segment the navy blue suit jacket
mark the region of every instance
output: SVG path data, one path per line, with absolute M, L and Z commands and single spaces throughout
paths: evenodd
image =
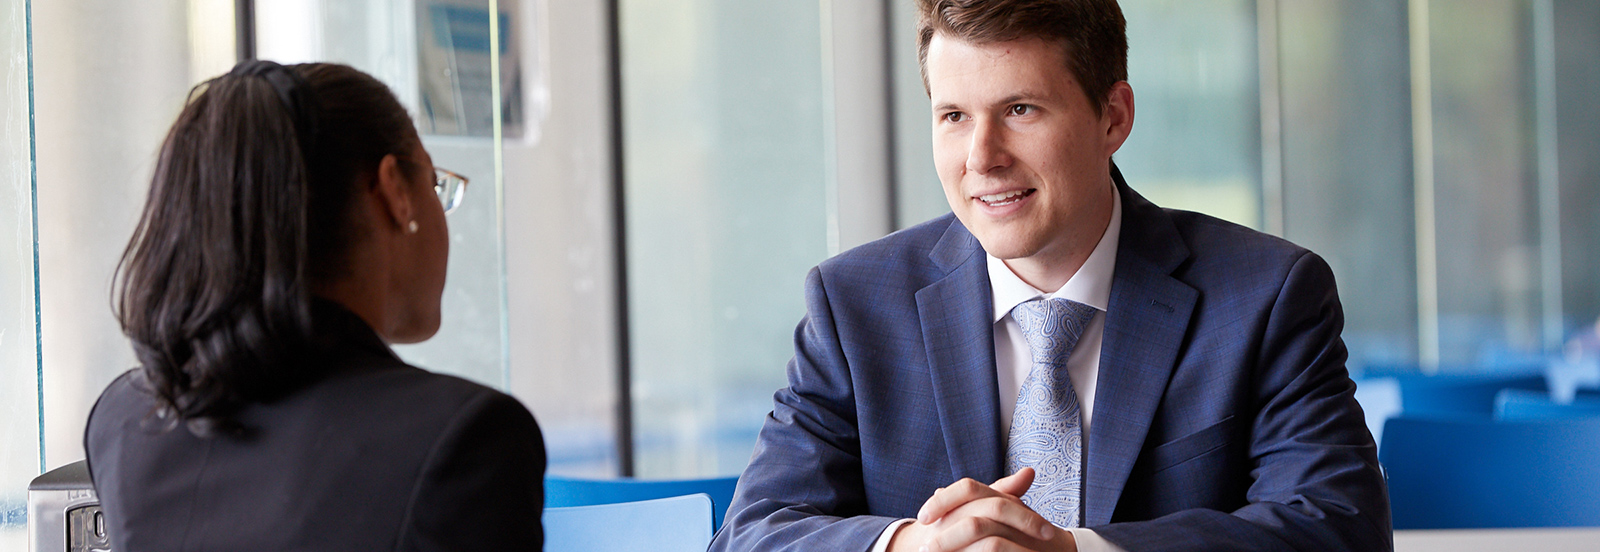
M 1387 550 L 1393 548 L 1388 502 L 1373 443 L 1344 365 L 1343 318 L 1331 271 L 1320 257 L 1289 242 L 1201 214 L 1157 208 L 1130 189 L 1114 174 L 1125 208 L 1105 327 L 1085 476 L 1087 527 L 1128 550 Z M 788 368 L 789 387 L 780 390 L 713 550 L 867 550 L 891 521 L 914 516 L 936 489 L 966 477 L 989 483 L 1004 475 L 992 326 L 992 300 L 984 253 L 975 237 L 951 214 L 848 251 L 813 268 L 806 280 L 807 313 L 797 330 L 795 356 Z

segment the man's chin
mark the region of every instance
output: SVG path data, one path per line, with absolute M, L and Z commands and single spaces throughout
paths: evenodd
M 1030 257 L 1037 253 L 1037 248 L 1030 248 L 1020 240 L 1012 239 L 989 239 L 979 236 L 978 240 L 986 253 L 999 259 L 1007 261 Z

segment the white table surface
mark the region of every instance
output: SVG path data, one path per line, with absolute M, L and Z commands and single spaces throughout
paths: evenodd
M 1509 552 L 1600 552 L 1600 528 L 1539 528 L 1533 529 L 1415 530 L 1401 530 L 1395 532 L 1395 552 L 1431 552 L 1484 551 Z

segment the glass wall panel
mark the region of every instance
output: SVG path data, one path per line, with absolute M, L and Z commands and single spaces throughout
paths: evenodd
M 774 390 L 784 385 L 784 365 L 792 355 L 792 329 L 803 314 L 802 275 L 827 255 L 825 207 L 820 13 L 816 3 L 788 2 L 622 0 L 620 6 L 624 181 L 631 355 L 637 473 L 642 476 L 685 476 L 739 473 L 746 464 Z
M 0 5 L 0 94 L 0 211 L 5 215 L 0 217 L 0 550 L 26 550 L 28 546 L 26 508 L 28 482 L 42 471 L 39 413 L 39 374 L 34 261 L 32 167 L 28 67 L 26 2 L 8 2 Z
M 467 176 L 472 182 L 459 209 L 450 215 L 451 249 L 440 332 L 423 344 L 396 346 L 396 351 L 409 362 L 431 370 L 459 375 L 504 390 L 508 375 L 502 328 L 504 321 L 502 242 L 498 213 L 490 96 L 488 0 L 419 0 L 414 4 L 384 0 L 338 1 L 302 0 L 295 2 L 257 2 L 259 57 L 285 63 L 324 61 L 348 64 L 371 74 L 388 84 L 411 110 L 435 165 Z M 509 1 L 500 20 L 509 28 L 515 16 Z M 504 50 L 512 67 L 516 59 Z M 505 29 L 508 39 L 513 29 Z
M 1352 366 L 1415 362 L 1417 336 L 1409 59 L 1407 4 L 1402 0 L 1379 2 L 1328 2 L 1312 0 L 1281 0 L 1279 6 L 1285 237 L 1324 256 L 1336 274 L 1346 318 L 1344 337 L 1350 349 Z
M 1442 365 L 1470 363 L 1499 350 L 1541 351 L 1538 185 L 1534 157 L 1533 62 L 1529 3 L 1523 0 L 1486 0 L 1474 2 L 1435 2 L 1431 4 L 1430 30 L 1435 178 L 1440 354 Z
M 1600 54 L 1600 3 L 1587 0 L 1561 0 L 1553 2 L 1554 64 L 1555 133 L 1557 148 L 1561 219 L 1560 226 L 1564 319 L 1571 333 L 1596 330 L 1596 320 L 1600 315 L 1600 223 L 1600 154 L 1600 100 L 1600 65 L 1596 59 Z
M 88 411 L 101 391 L 115 376 L 135 366 L 131 349 L 112 315 L 110 296 L 112 273 L 134 228 L 145 199 L 158 146 L 197 79 L 224 71 L 233 64 L 232 13 L 204 0 L 154 0 L 142 3 L 113 0 L 81 0 L 72 2 L 34 2 L 32 10 L 39 257 L 45 460 L 47 470 L 83 458 L 82 432 Z
M 371 73 L 391 86 L 412 113 L 435 164 L 471 178 L 462 206 L 450 215 L 451 253 L 441 332 L 425 343 L 395 347 L 406 360 L 431 370 L 456 374 L 513 393 L 536 414 L 544 431 L 551 473 L 605 475 L 617 472 L 613 425 L 615 328 L 612 307 L 609 195 L 604 116 L 610 112 L 605 86 L 603 1 L 545 3 L 537 0 L 286 0 L 257 3 L 258 56 L 288 62 L 319 60 L 346 63 Z M 493 111 L 496 88 L 500 102 L 499 141 Z M 499 44 L 491 42 L 491 8 L 495 11 Z M 560 17 L 565 24 L 551 27 L 548 17 Z M 552 87 L 551 70 L 564 77 Z M 493 56 L 498 55 L 498 72 L 490 70 Z M 553 101 L 562 109 L 550 118 Z
M 36 68 L 39 179 L 41 301 L 45 366 L 46 457 L 49 468 L 81 458 L 81 430 L 88 408 L 108 380 L 134 364 L 130 351 L 109 310 L 109 291 L 112 271 L 142 206 L 157 146 L 194 83 L 226 71 L 235 61 L 231 0 L 179 0 L 139 3 L 88 0 L 37 6 L 34 13 Z M 441 333 L 426 344 L 398 348 L 402 356 L 419 365 L 508 388 L 502 233 L 495 167 L 497 147 L 482 125 L 490 98 L 488 62 L 488 1 L 425 2 L 287 0 L 256 3 L 260 57 L 291 63 L 323 60 L 349 63 L 386 81 L 412 110 L 427 96 L 467 108 L 432 118 L 424 140 L 438 165 L 469 175 L 475 182 L 460 210 L 452 215 L 452 258 Z M 503 72 L 520 85 L 524 57 L 519 55 L 527 2 L 504 2 L 498 21 L 504 24 Z M 518 142 L 530 140 L 523 90 L 514 86 L 501 96 L 517 107 L 502 110 L 518 122 L 507 135 Z M 439 25 L 416 15 L 443 11 L 451 20 Z M 431 124 L 448 116 L 455 127 Z
M 599 476 L 618 474 L 615 421 L 617 403 L 617 290 L 613 226 L 612 97 L 610 79 L 608 12 L 606 0 L 563 0 L 551 2 L 522 2 L 520 53 L 524 121 L 521 139 L 508 136 L 503 144 L 511 369 L 509 389 L 533 410 L 544 431 L 551 473 Z
M 1131 187 L 1158 205 L 1202 212 L 1248 226 L 1261 228 L 1260 119 L 1255 4 L 1252 0 L 1132 0 L 1120 2 L 1127 22 L 1129 46 L 1128 77 L 1134 91 L 1136 110 L 1133 132 L 1114 158 Z

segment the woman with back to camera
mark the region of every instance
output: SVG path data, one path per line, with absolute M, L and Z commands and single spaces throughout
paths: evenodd
M 540 429 L 526 407 L 503 393 L 455 377 L 430 373 L 401 362 L 386 344 L 423 341 L 438 331 L 448 249 L 445 213 L 459 198 L 464 179 L 434 168 L 405 110 L 384 84 L 348 66 L 248 61 L 196 88 L 163 144 L 142 218 L 121 263 L 117 314 L 141 364 L 108 386 L 91 413 L 85 438 L 89 464 L 114 550 L 540 550 L 544 451 Z

